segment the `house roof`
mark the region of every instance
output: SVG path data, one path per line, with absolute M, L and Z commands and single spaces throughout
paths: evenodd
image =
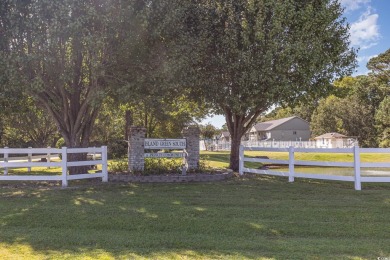
M 285 118 L 274 120 L 263 122 L 257 124 L 253 126 L 254 128 L 257 132 L 262 131 L 267 131 L 271 130 L 276 127 L 285 123 L 295 118 L 300 118 L 296 116 L 292 116 L 292 117 Z
M 230 136 L 230 133 L 228 131 L 225 131 L 221 132 L 221 137 L 225 137 L 225 138 Z
M 330 132 L 332 133 L 327 133 L 316 137 L 313 139 L 335 139 L 342 138 L 346 138 L 348 137 L 344 135 L 336 132 Z

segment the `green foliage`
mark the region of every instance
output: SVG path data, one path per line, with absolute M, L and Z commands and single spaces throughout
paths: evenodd
M 182 174 L 183 161 L 182 159 L 160 158 L 145 158 L 145 167 L 143 172 L 136 172 L 133 174 L 147 175 L 151 175 Z M 127 159 L 117 159 L 110 162 L 108 168 L 109 172 L 120 173 L 128 172 L 128 164 Z M 212 173 L 216 170 L 212 168 L 208 164 L 207 158 L 202 157 L 199 162 L 199 169 L 195 172 L 188 171 L 187 173 Z
M 388 96 L 384 98 L 375 114 L 375 118 L 376 124 L 378 131 L 378 142 L 380 147 L 390 147 L 390 97 Z
M 188 52 L 194 74 L 189 83 L 212 103 L 220 112 L 224 112 L 224 107 L 228 108 L 232 113 L 241 115 L 253 110 L 259 110 L 264 111 L 274 104 L 285 101 L 289 103 L 314 96 L 323 96 L 330 86 L 330 82 L 337 76 L 342 76 L 350 73 L 354 63 L 355 56 L 354 51 L 350 50 L 346 38 L 348 30 L 342 17 L 342 11 L 339 5 L 333 1 L 308 1 L 304 5 L 296 1 L 260 1 L 256 2 L 246 1 L 201 1 L 188 8 L 193 8 L 187 26 L 189 27 L 184 39 L 188 44 Z
M 109 159 L 113 159 L 122 158 L 127 156 L 128 144 L 128 143 L 123 140 L 111 140 L 107 143 L 106 143 L 108 151 L 108 155 Z
M 184 96 L 168 97 L 163 94 L 156 94 L 156 96 L 140 96 L 134 101 L 122 106 L 122 110 L 124 108 L 129 109 L 132 113 L 133 125 L 145 127 L 147 131 L 146 133 L 147 137 L 160 138 L 176 138 L 181 135 L 181 132 L 184 127 L 204 117 L 207 112 L 205 106 L 195 103 Z
M 108 155 L 110 159 L 122 158 L 127 155 L 127 144 L 125 134 L 125 113 L 119 106 L 112 98 L 106 98 L 102 105 L 98 116 L 95 123 L 92 134 L 90 143 L 94 146 L 99 146 L 106 145 L 108 148 Z
M 371 59 L 370 60 L 367 65 L 367 68 L 372 72 L 369 74 L 375 77 L 380 81 L 388 85 L 390 77 L 390 49 L 388 49 L 388 50 Z
M 94 123 L 107 86 L 107 69 L 114 51 L 113 40 L 118 35 L 121 7 L 117 2 L 106 0 L 95 3 L 90 1 L 68 0 L 63 1 L 37 0 L 27 1 L 7 0 L 8 8 L 1 17 L 12 25 L 5 28 L 4 33 L 10 39 L 1 51 L 7 63 L 8 87 L 23 86 L 23 91 L 37 99 L 39 103 L 43 105 L 56 122 L 60 132 L 68 147 L 87 146 Z
M 108 163 L 108 171 L 111 173 L 120 173 L 127 172 L 128 170 L 128 164 L 127 160 L 115 160 Z
M 338 97 L 331 96 L 326 99 L 321 101 L 312 116 L 311 128 L 314 136 L 328 132 L 336 131 L 351 136 L 357 136 L 361 145 L 367 147 L 389 147 L 389 124 L 388 120 L 389 116 L 389 100 L 390 90 L 389 86 L 390 74 L 389 70 L 390 66 L 390 52 L 389 50 L 368 61 L 367 67 L 371 70 L 368 76 L 347 77 L 335 82 L 335 92 Z
M 241 138 L 253 124 L 259 115 L 276 104 L 291 104 L 307 100 L 315 100 L 328 94 L 332 89 L 331 82 L 336 78 L 350 74 L 355 64 L 355 50 L 350 49 L 348 39 L 348 28 L 342 15 L 342 10 L 337 1 L 303 1 L 248 1 L 244 0 L 214 1 L 202 1 L 183 3 L 187 10 L 183 26 L 183 32 L 178 39 L 181 50 L 176 58 L 185 66 L 177 74 L 180 81 L 191 90 L 191 94 L 194 99 L 204 99 L 218 113 L 225 115 L 228 128 L 233 140 L 231 167 L 237 171 L 238 165 L 238 147 Z
M 188 97 L 188 91 L 183 88 L 181 83 L 174 82 L 174 69 L 181 61 L 173 59 L 171 54 L 179 51 L 171 46 L 176 40 L 177 26 L 181 19 L 180 14 L 183 10 L 178 7 L 179 1 L 152 1 L 148 3 L 140 1 L 134 7 L 122 10 L 125 14 L 126 30 L 121 33 L 116 41 L 115 61 L 110 65 L 110 83 L 120 86 L 117 90 L 110 93 L 116 101 L 120 103 L 123 111 L 127 110 L 131 111 L 133 125 L 146 127 L 146 137 L 178 137 L 183 127 L 194 122 L 194 119 L 199 119 L 204 117 L 208 110 L 204 103 L 195 102 Z
M 63 138 L 59 138 L 57 142 L 56 143 L 55 147 L 60 149 L 61 148 L 65 146 L 65 140 Z
M 311 129 L 313 137 L 330 132 L 338 132 L 348 136 L 357 137 L 361 146 L 366 147 L 376 147 L 376 139 L 375 141 L 376 132 L 374 126 L 374 119 L 370 107 L 365 105 L 356 95 L 352 95 L 345 98 L 340 98 L 333 96 L 331 96 L 321 101 L 312 116 L 311 125 Z
M 55 146 L 59 136 L 57 128 L 52 119 L 42 107 L 36 105 L 35 101 L 30 97 L 21 96 L 18 102 L 18 107 L 11 111 L 9 111 L 2 116 L 3 127 L 3 136 L 2 141 L 3 145 L 10 147 L 42 147 Z
M 182 159 L 159 158 L 145 158 L 145 169 L 143 173 L 141 174 L 148 175 L 152 175 L 171 174 L 181 174 L 181 169 L 183 165 Z
M 203 139 L 213 139 L 220 131 L 214 126 L 210 123 L 209 123 L 205 125 L 200 125 L 200 134 Z

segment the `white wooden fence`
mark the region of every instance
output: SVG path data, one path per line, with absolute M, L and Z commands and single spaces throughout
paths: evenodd
M 3 175 L 0 175 L 0 181 L 61 181 L 63 187 L 68 186 L 68 180 L 85 179 L 101 177 L 103 182 L 108 182 L 107 157 L 107 147 L 105 146 L 94 148 L 70 148 L 64 147 L 60 149 L 52 148 L 0 148 L 0 154 L 3 157 L 0 161 L 0 168 L 4 169 Z M 30 172 L 32 167 L 61 167 L 61 175 L 8 175 L 8 168 L 28 168 Z M 77 166 L 91 166 L 94 165 L 102 165 L 102 171 L 97 173 L 89 174 L 88 173 L 71 175 L 68 174 L 68 167 Z M 74 161 L 68 161 L 68 154 L 74 154 L 77 153 L 87 153 L 95 155 L 100 152 L 101 156 L 100 160 Z M 54 162 L 49 159 L 46 162 L 42 161 L 33 161 L 33 159 L 42 158 L 47 158 L 47 155 L 51 155 L 54 154 L 61 154 L 62 161 Z M 23 155 L 28 154 L 28 156 L 17 156 L 9 157 L 10 154 L 15 155 Z
M 287 148 L 291 147 L 300 148 L 327 148 L 328 144 L 324 145 L 316 141 L 277 141 L 273 140 L 269 141 L 259 141 L 249 140 L 247 141 L 241 141 L 241 144 L 246 147 L 253 147 L 276 148 Z M 214 151 L 227 150 L 231 150 L 231 142 L 211 140 L 200 140 L 200 150 L 209 150 Z M 358 142 L 356 140 L 347 142 L 341 141 L 343 142 L 338 143 L 337 147 L 344 148 L 351 148 L 355 146 L 358 146 Z
M 240 151 L 239 172 L 241 175 L 245 172 L 260 174 L 279 176 L 287 176 L 290 182 L 294 182 L 294 177 L 302 178 L 306 178 L 326 180 L 349 181 L 354 183 L 355 190 L 361 190 L 361 182 L 390 182 L 390 177 L 373 177 L 361 176 L 361 168 L 390 168 L 390 148 L 360 148 L 356 146 L 352 148 L 335 148 L 331 149 L 325 148 L 296 148 L 292 147 L 286 148 L 275 148 L 253 147 L 248 147 L 240 146 Z M 353 153 L 353 162 L 339 162 L 317 161 L 301 161 L 295 160 L 294 155 L 295 152 L 324 153 Z M 349 176 L 316 174 L 296 173 L 294 169 L 296 165 L 305 166 L 341 167 L 349 167 L 354 169 L 354 176 Z M 249 158 L 244 156 L 244 151 L 257 151 L 280 152 L 289 152 L 289 160 L 277 160 L 258 158 Z M 244 162 L 255 162 L 275 164 L 288 165 L 290 171 L 286 172 L 247 168 L 244 167 L 244 166 Z M 360 153 L 389 153 L 389 162 L 381 163 L 360 162 Z

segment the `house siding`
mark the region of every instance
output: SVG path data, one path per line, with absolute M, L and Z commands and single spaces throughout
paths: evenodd
M 273 139 L 276 141 L 308 141 L 310 138 L 310 130 L 272 130 L 271 133 L 271 139 Z
M 276 141 L 308 141 L 310 138 L 311 134 L 310 130 L 310 126 L 308 122 L 302 119 L 298 118 L 294 118 L 280 125 L 269 131 L 271 133 L 271 137 L 270 138 L 275 140 Z
M 310 132 L 310 126 L 308 122 L 302 119 L 296 117 L 278 126 L 271 130 L 302 130 L 306 131 L 309 130 Z

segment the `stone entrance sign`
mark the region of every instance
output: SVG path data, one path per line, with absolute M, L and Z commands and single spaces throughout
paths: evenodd
M 199 144 L 200 129 L 196 126 L 190 126 L 182 130 L 183 138 L 177 139 L 145 139 L 146 129 L 141 127 L 130 127 L 129 132 L 128 160 L 129 170 L 130 172 L 139 171 L 143 171 L 144 169 L 145 158 L 183 158 L 188 166 L 188 170 L 197 170 L 199 167 L 199 155 L 200 151 Z M 146 153 L 145 150 L 183 150 L 183 152 L 168 152 Z

